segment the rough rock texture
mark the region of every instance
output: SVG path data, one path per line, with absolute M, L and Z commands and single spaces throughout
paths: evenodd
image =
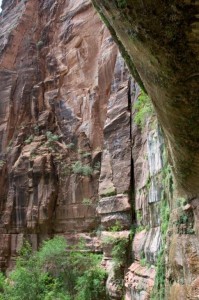
M 139 94 L 140 90 L 134 79 L 130 79 L 129 72 L 110 35 L 88 0 L 63 2 L 53 1 L 35 1 L 4 1 L 0 22 L 2 29 L 0 39 L 1 54 L 0 125 L 1 144 L 0 153 L 0 236 L 0 266 L 2 270 L 12 268 L 15 259 L 25 239 L 29 239 L 34 249 L 38 247 L 42 240 L 56 234 L 65 235 L 69 243 L 73 244 L 83 237 L 91 250 L 104 252 L 103 262 L 109 273 L 107 284 L 107 290 L 112 299 L 121 299 L 123 293 L 122 284 L 126 265 L 122 265 L 122 273 L 117 282 L 112 255 L 113 243 L 105 243 L 103 239 L 129 240 L 131 225 L 135 220 L 133 188 L 135 184 L 136 196 L 136 211 L 143 211 L 143 226 L 150 220 L 150 230 L 146 233 L 143 246 L 138 243 L 140 233 L 136 234 L 129 256 L 135 256 L 135 264 L 130 267 L 128 274 L 129 279 L 133 273 L 134 266 L 138 265 L 141 258 L 136 255 L 137 251 L 144 251 L 149 263 L 154 263 L 160 242 L 158 221 L 154 223 L 155 208 L 150 210 L 152 215 L 148 216 L 149 207 L 155 207 L 155 202 L 160 200 L 157 195 L 157 189 L 153 187 L 150 198 L 140 196 L 146 187 L 148 174 L 154 179 L 161 167 L 159 137 L 154 129 L 148 137 L 148 128 L 142 133 L 133 122 L 132 106 Z M 148 283 L 146 279 L 141 292 L 148 294 L 154 282 L 153 275 Z M 148 271 L 144 266 L 141 271 L 136 273 L 138 281 L 142 281 Z M 144 159 L 142 164 L 142 158 L 148 151 L 151 163 Z
M 199 54 L 198 39 L 198 23 L 199 1 L 184 0 L 180 2 L 175 0 L 168 1 L 160 0 L 141 1 L 119 0 L 112 1 L 100 0 L 93 0 L 94 4 L 106 22 L 130 66 L 137 79 L 145 88 L 152 98 L 160 122 L 163 127 L 170 153 L 171 162 L 176 176 L 177 181 L 187 194 L 195 198 L 199 193 L 199 187 L 196 174 L 199 173 L 198 155 L 197 151 L 199 146 L 198 141 L 199 136 L 198 129 L 198 61 Z
M 163 154 L 163 139 L 154 117 L 152 117 L 150 121 L 150 117 L 142 129 L 141 129 L 132 121 L 132 156 L 134 164 L 134 195 L 136 219 L 135 235 L 132 244 L 132 257 L 135 259 L 129 268 L 125 278 L 125 282 L 126 292 L 125 299 L 141 299 L 145 300 L 149 299 L 154 285 L 155 273 L 155 266 L 157 262 L 158 254 L 162 243 L 160 227 L 161 223 L 160 208 L 161 210 L 163 183 L 162 184 Z M 133 101 L 136 101 L 137 94 L 139 94 L 139 90 L 134 86 L 134 97 Z M 134 120 L 135 111 L 132 111 L 132 120 Z
M 2 269 L 12 266 L 12 262 L 25 237 L 29 238 L 35 249 L 43 239 L 54 234 L 77 235 L 78 232 L 85 232 L 89 236 L 98 228 L 99 218 L 96 213 L 96 204 L 98 200 L 98 183 L 103 142 L 103 130 L 106 119 L 107 103 L 110 97 L 113 80 L 117 86 L 118 77 L 113 78 L 118 51 L 106 28 L 101 22 L 89 1 L 68 1 L 64 3 L 57 1 L 3 1 L 3 11 L 0 17 L 1 28 L 0 45 L 1 52 L 0 61 L 1 67 L 0 110 L 0 195 L 1 205 L 0 218 L 1 248 L 0 252 L 1 256 L 0 264 Z M 117 186 L 121 193 L 123 187 Z M 123 95 L 118 95 L 118 101 Z M 121 122 L 127 122 L 121 117 Z
M 198 299 L 198 237 L 193 233 L 198 232 L 198 199 L 193 200 L 192 203 L 177 207 L 172 204 L 173 194 L 169 191 L 172 181 L 162 174 L 165 172 L 163 133 L 157 124 L 156 117 L 153 115 L 145 120 L 145 126 L 142 129 L 133 122 L 136 113 L 132 108 L 139 97 L 140 89 L 134 79 L 130 77 L 129 72 L 108 31 L 91 5 L 91 2 L 86 0 L 51 1 L 51 0 L 4 0 L 2 4 L 3 10 L 0 16 L 0 270 L 12 268 L 17 254 L 26 238 L 35 250 L 45 238 L 62 233 L 71 245 L 83 237 L 91 251 L 104 252 L 103 264 L 109 273 L 106 287 L 111 299 L 121 299 L 125 295 L 126 299 L 150 299 L 154 283 L 159 250 L 165 241 L 162 235 L 162 204 L 165 197 L 172 207 L 172 220 L 169 227 L 166 256 L 167 257 L 166 286 L 167 286 L 166 299 Z M 132 72 L 142 87 L 143 83 L 152 96 L 160 117 L 163 107 L 158 101 L 168 102 L 168 111 L 165 109 L 165 123 L 161 117 L 162 124 L 170 144 L 179 131 L 174 132 L 175 122 L 179 121 L 180 116 L 175 115 L 171 123 L 169 93 L 173 93 L 173 101 L 178 101 L 171 113 L 176 112 L 179 99 L 175 98 L 176 91 L 170 89 L 171 85 L 176 82 L 173 77 L 163 85 L 165 75 L 167 79 L 167 70 L 164 75 L 159 67 L 160 74 L 153 69 L 151 72 L 148 64 L 160 66 L 158 58 L 153 61 L 148 58 L 148 48 L 143 52 L 141 46 L 132 51 L 139 51 L 140 58 L 134 61 L 138 72 L 133 67 L 131 59 L 127 61 Z M 122 263 L 119 276 L 116 271 L 113 254 L 114 242 L 125 241 L 126 261 Z M 171 143 L 170 153 L 175 163 L 175 172 L 182 169 L 175 151 L 185 155 L 188 147 L 184 142 L 182 149 L 177 151 L 182 142 L 180 134 L 175 150 Z M 118 43 L 126 60 L 131 55 L 131 44 L 126 44 L 126 38 L 131 33 L 122 31 L 122 42 L 129 53 L 128 55 L 121 43 Z M 118 11 L 113 1 L 106 2 L 106 12 L 102 10 L 105 17 L 107 12 L 109 17 L 109 5 L 113 5 L 113 15 Z M 194 86 L 197 74 L 189 78 L 186 84 L 191 80 Z M 113 27 L 107 24 L 114 38 L 117 40 Z M 183 140 L 186 128 L 181 125 Z M 124 15 L 127 11 L 119 1 Z M 185 181 L 179 177 L 179 182 L 183 185 Z M 135 8 L 140 5 L 141 1 L 136 2 Z M 121 9 L 119 16 L 122 25 Z M 184 122 L 185 112 L 181 116 Z M 187 186 L 191 186 L 187 180 Z
M 198 244 L 198 201 L 199 189 L 198 178 L 199 174 L 198 151 L 199 142 L 198 119 L 199 114 L 198 109 L 198 60 L 199 56 L 198 37 L 198 23 L 199 1 L 184 0 L 179 2 L 175 0 L 167 1 L 162 0 L 152 1 L 141 1 L 117 0 L 113 1 L 99 0 L 92 0 L 94 5 L 108 27 L 129 67 L 131 72 L 144 90 L 150 95 L 160 123 L 163 129 L 173 171 L 180 191 L 190 202 L 193 217 L 190 225 L 188 224 L 189 216 L 181 214 L 176 221 L 171 215 L 171 222 L 175 228 L 177 221 L 178 233 L 184 234 L 176 239 L 175 230 L 171 230 L 167 246 L 175 245 L 172 253 L 167 253 L 167 299 L 196 299 L 199 295 L 197 287 L 198 277 L 197 272 L 187 266 L 187 254 L 190 261 L 192 256 L 182 251 L 179 255 L 180 244 L 185 243 L 186 247 Z M 150 196 L 152 202 L 157 201 L 160 191 L 155 192 L 156 181 L 152 181 Z M 175 257 L 180 257 L 181 267 L 175 269 Z M 170 204 L 173 211 L 176 206 L 176 195 Z M 198 250 L 196 246 L 192 246 L 195 254 Z M 190 285 L 192 280 L 194 288 Z M 145 199 L 143 194 L 140 199 Z

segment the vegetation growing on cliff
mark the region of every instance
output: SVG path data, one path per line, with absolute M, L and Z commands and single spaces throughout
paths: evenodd
M 141 92 L 135 104 L 134 103 L 135 115 L 134 120 L 137 125 L 142 128 L 146 125 L 146 121 L 154 112 L 151 100 L 150 99 L 146 93 L 143 92 L 145 91 L 141 91 Z
M 101 257 L 102 256 L 85 251 L 85 245 L 81 243 L 74 247 L 68 247 L 63 237 L 55 237 L 53 240 L 45 241 L 39 251 L 33 253 L 30 246 L 27 242 L 25 246 L 22 250 L 20 257 L 17 259 L 16 268 L 12 271 L 7 279 L 0 273 L 0 299 L 3 300 L 52 300 L 56 299 L 63 300 L 94 300 L 99 299 L 103 300 L 107 299 L 106 296 L 105 285 L 106 273 L 100 266 Z
M 151 298 L 153 300 L 161 300 L 165 299 L 165 281 L 166 269 L 165 256 L 166 236 L 169 224 L 170 214 L 170 210 L 169 205 L 168 198 L 173 192 L 173 185 L 172 174 L 171 169 L 168 163 L 165 163 L 165 165 L 162 171 L 162 181 L 164 189 L 163 190 L 161 200 L 160 213 L 161 229 L 161 233 L 162 243 L 157 260 L 156 265 L 156 274 L 155 283 Z

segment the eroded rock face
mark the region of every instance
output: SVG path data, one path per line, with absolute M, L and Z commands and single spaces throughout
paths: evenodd
M 189 197 L 196 197 L 199 192 L 199 186 L 195 175 L 199 173 L 199 168 L 197 152 L 198 148 L 198 71 L 198 57 L 199 53 L 198 42 L 198 1 L 185 0 L 180 3 L 175 0 L 169 2 L 165 1 L 148 1 L 145 4 L 140 1 L 105 1 L 93 0 L 94 5 L 102 16 L 119 46 L 130 67 L 131 72 L 137 77 L 135 77 L 147 91 L 151 97 L 158 115 L 158 118 L 164 130 L 176 179 L 179 185 Z
M 126 243 L 126 250 L 133 248 L 132 253 L 136 258 L 135 266 L 142 257 L 136 257 L 138 235 L 133 243 L 130 242 L 130 228 L 135 218 L 132 206 L 134 200 L 133 193 L 133 177 L 136 191 L 145 188 L 149 171 L 148 161 L 144 159 L 144 167 L 139 161 L 150 147 L 152 176 L 159 172 L 161 161 L 153 162 L 160 158 L 156 154 L 160 147 L 153 144 L 153 136 L 147 140 L 147 130 L 142 133 L 133 122 L 132 107 L 138 96 L 140 90 L 134 79 L 130 78 L 129 72 L 109 33 L 96 14 L 89 1 L 68 1 L 64 4 L 54 1 L 33 1 L 17 1 L 3 2 L 1 42 L 1 116 L 0 126 L 1 142 L 0 187 L 1 211 L 1 225 L 0 266 L 2 270 L 12 268 L 18 251 L 23 244 L 24 239 L 28 239 L 36 250 L 43 239 L 58 234 L 66 236 L 69 244 L 73 244 L 83 237 L 91 250 L 104 252 L 103 262 L 109 273 L 107 284 L 107 290 L 112 299 L 121 299 L 124 292 L 122 288 L 126 264 L 122 266 L 120 280 L 115 274 L 112 253 L 113 244 L 105 243 L 104 239 L 124 239 Z M 144 248 L 149 262 L 155 262 L 159 238 L 157 223 L 145 236 Z M 144 226 L 147 224 L 148 205 L 145 197 L 142 201 L 136 192 L 136 212 L 146 206 Z M 143 286 L 142 292 L 148 294 L 153 285 L 154 277 Z M 136 275 L 141 282 L 147 270 Z M 128 272 L 129 279 L 132 274 L 132 265 Z
M 165 185 L 162 174 L 163 162 L 163 138 L 155 117 L 147 119 L 144 128 L 140 129 L 134 122 L 135 112 L 133 108 L 141 89 L 131 76 L 112 38 L 94 10 L 90 2 L 86 0 L 70 1 L 30 0 L 32 1 L 7 0 L 2 3 L 3 10 L 0 16 L 0 193 L 0 270 L 12 268 L 18 252 L 27 238 L 36 250 L 43 240 L 56 234 L 64 235 L 70 244 L 74 244 L 83 237 L 91 251 L 104 252 L 103 265 L 108 271 L 107 291 L 112 299 L 121 299 L 125 293 L 126 299 L 150 299 L 155 276 L 158 253 L 162 244 L 160 212 Z M 175 299 L 176 295 L 185 295 L 190 298 L 197 297 L 198 285 L 197 269 L 198 255 L 197 238 L 193 233 L 197 231 L 198 207 L 197 199 L 182 208 L 189 221 L 180 223 L 183 219 L 181 211 L 176 210 L 176 216 L 171 224 L 167 255 L 167 270 L 168 298 Z M 113 250 L 114 240 L 125 240 L 126 262 L 122 264 L 119 279 L 114 268 Z M 179 254 L 182 234 L 184 238 L 183 253 Z M 141 50 L 142 66 L 147 63 Z M 173 195 L 164 195 L 171 201 Z M 135 77 L 140 83 L 140 78 L 136 72 Z M 154 87 L 153 75 L 152 79 L 151 92 Z M 190 270 L 184 277 L 186 267 Z M 130 232 L 132 225 L 134 229 Z
M 118 72 L 113 75 L 118 54 L 118 50 L 105 26 L 101 22 L 89 1 L 67 1 L 63 4 L 58 1 L 34 1 L 4 1 L 2 6 L 3 11 L 0 17 L 1 28 L 0 45 L 1 52 L 0 91 L 0 135 L 1 139 L 0 150 L 0 164 L 1 234 L 1 270 L 11 266 L 17 252 L 23 242 L 23 238 L 28 238 L 36 250 L 42 240 L 49 236 L 56 234 L 64 234 L 73 238 L 84 231 L 88 240 L 93 231 L 97 230 L 100 220 L 96 212 L 96 206 L 98 199 L 98 184 L 108 101 L 113 88 L 111 84 L 115 82 L 115 91 L 123 73 L 124 64 L 118 67 Z M 118 102 L 124 96 L 118 95 Z M 125 124 L 126 120 L 120 119 Z
M 198 153 L 198 115 L 198 59 L 199 55 L 198 40 L 198 23 L 199 1 L 193 1 L 146 1 L 106 1 L 92 0 L 94 5 L 106 24 L 119 47 L 132 73 L 142 88 L 146 90 L 151 97 L 160 123 L 163 129 L 166 143 L 169 151 L 170 161 L 178 186 L 178 191 L 189 199 L 191 213 L 194 217 L 188 225 L 190 216 L 183 212 L 177 220 L 171 214 L 171 222 L 175 229 L 171 230 L 167 245 L 168 249 L 173 245 L 173 253 L 167 253 L 167 292 L 166 299 L 195 299 L 199 296 L 197 287 L 198 277 L 194 271 L 187 267 L 187 255 L 192 261 L 192 255 L 183 250 L 179 255 L 180 245 L 186 249 L 189 244 L 194 250 L 194 254 L 198 252 L 197 247 L 193 246 L 194 240 L 198 240 L 198 199 L 199 189 L 198 178 L 199 174 Z M 157 203 L 162 187 L 158 186 L 158 178 L 152 178 L 149 195 L 150 203 Z M 146 212 L 148 208 L 144 191 L 141 191 L 139 203 L 141 209 L 145 211 L 144 216 L 145 222 L 150 222 L 150 214 Z M 170 199 L 171 210 L 176 210 L 177 200 L 177 195 Z M 154 222 L 158 225 L 158 211 L 153 209 Z M 149 138 L 148 145 L 153 144 L 153 136 Z M 160 162 L 154 160 L 156 167 L 159 168 Z M 142 183 L 144 187 L 145 176 L 142 176 Z M 176 256 L 180 260 L 176 267 Z M 174 235 L 178 226 L 178 236 Z M 191 285 L 191 279 L 194 284 L 194 289 Z M 153 162 L 153 155 L 149 161 Z M 132 299 L 138 297 L 133 294 Z M 154 173 L 150 166 L 150 172 Z

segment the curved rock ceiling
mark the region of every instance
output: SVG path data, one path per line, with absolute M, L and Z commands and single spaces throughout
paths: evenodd
M 143 86 L 151 97 L 159 119 L 165 134 L 170 155 L 170 161 L 177 181 L 180 188 L 184 192 L 191 198 L 197 197 L 199 190 L 198 178 L 199 174 L 199 77 L 198 69 L 199 49 L 199 1 L 183 0 L 184 1 L 166 0 L 131 1 L 125 0 L 121 1 L 92 0 L 94 5 L 111 31 L 122 52 L 128 63 L 133 74 L 137 73 L 135 77 L 140 79 Z

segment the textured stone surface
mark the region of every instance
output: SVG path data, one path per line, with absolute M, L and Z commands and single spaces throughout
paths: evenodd
M 165 135 L 176 179 L 179 185 L 189 197 L 197 197 L 199 190 L 197 176 L 199 172 L 198 156 L 197 152 L 199 135 L 198 130 L 198 60 L 199 55 L 198 38 L 198 1 L 185 0 L 181 1 L 180 6 L 178 1 L 173 0 L 168 3 L 162 0 L 154 1 L 150 0 L 145 3 L 128 1 L 122 1 L 91 0 L 105 21 L 121 50 L 123 55 L 126 59 L 132 73 L 145 90 L 148 92 L 152 99 Z
M 98 201 L 98 183 L 102 151 L 104 140 L 104 131 L 109 136 L 114 129 L 114 119 L 124 125 L 121 129 L 120 136 L 129 141 L 129 115 L 126 108 L 128 101 L 127 93 L 128 87 L 128 77 L 122 58 L 118 58 L 118 50 L 104 25 L 100 21 L 90 2 L 85 0 L 62 3 L 58 1 L 3 1 L 3 11 L 0 17 L 1 28 L 0 41 L 0 102 L 0 158 L 1 162 L 0 173 L 0 215 L 1 221 L 0 225 L 1 241 L 0 251 L 1 255 L 1 268 L 10 267 L 24 239 L 28 238 L 36 249 L 43 239 L 54 234 L 63 234 L 73 240 L 80 232 L 90 233 L 97 230 L 100 221 L 95 209 Z M 120 155 L 126 155 L 126 162 L 121 162 L 119 168 L 128 175 L 122 183 L 118 179 L 117 169 L 114 170 L 114 184 L 120 194 L 129 188 L 130 178 L 128 183 L 130 160 L 130 151 L 128 149 Z M 112 121 L 107 116 L 107 109 L 108 101 L 114 105 L 113 109 L 109 110 Z M 117 140 L 114 146 L 112 141 L 112 147 L 117 147 Z M 118 103 L 119 110 L 114 103 Z M 123 88 L 118 87 L 124 83 Z
M 198 241 L 197 237 L 193 234 L 187 234 L 186 230 L 186 226 L 184 223 L 185 229 L 181 230 L 179 235 L 174 222 L 173 227 L 173 234 L 169 236 L 168 251 L 167 274 L 167 295 L 166 295 L 168 299 L 197 299 L 199 295 L 198 283 L 199 279 L 199 250 Z M 171 277 L 173 281 L 172 286 L 170 283 Z
M 103 198 L 99 201 L 97 209 L 98 214 L 105 214 L 119 212 L 124 211 L 129 211 L 131 208 L 129 201 L 129 197 L 126 195 L 119 195 L 118 193 L 118 195 L 105 198 Z
M 161 125 L 163 129 L 172 167 L 178 186 L 179 192 L 196 204 L 192 208 L 194 228 L 191 232 L 198 241 L 198 225 L 199 221 L 198 209 L 199 205 L 198 200 L 199 189 L 198 180 L 199 172 L 198 145 L 199 138 L 198 121 L 199 112 L 198 107 L 198 59 L 199 55 L 198 38 L 198 13 L 199 1 L 184 0 L 180 2 L 175 0 L 169 1 L 119 1 L 91 0 L 110 30 L 128 64 L 130 70 L 142 87 L 151 97 Z M 142 214 L 144 219 L 142 222 L 144 225 L 150 222 L 149 215 L 154 214 L 156 227 L 159 223 L 158 214 L 153 208 L 149 214 L 146 197 L 147 193 L 145 185 L 146 172 L 139 171 L 145 173 L 140 181 L 143 188 L 140 192 L 139 201 L 136 201 L 136 206 Z M 171 275 L 170 283 L 174 290 L 171 299 L 185 294 L 184 288 L 180 286 Z M 189 273 L 184 272 L 183 278 L 179 275 L 182 282 L 187 282 L 186 291 L 188 299 L 195 299 L 197 292 L 191 290 L 188 283 Z M 156 193 L 155 181 L 150 189 L 150 203 L 155 204 L 159 199 L 160 192 Z M 187 224 L 180 224 L 181 235 L 187 231 Z M 187 269 L 185 253 L 182 254 L 183 270 Z M 171 201 L 171 209 L 174 209 L 176 196 Z M 142 164 L 143 156 L 136 162 Z M 155 165 L 159 165 L 157 160 Z M 172 264 L 171 273 L 174 266 Z
M 111 299 L 121 299 L 123 292 L 121 288 L 125 281 L 126 299 L 149 299 L 154 282 L 156 260 L 161 245 L 160 214 L 163 191 L 162 173 L 163 161 L 163 138 L 154 116 L 146 121 L 146 126 L 141 129 L 134 122 L 135 112 L 133 108 L 140 93 L 140 89 L 134 79 L 130 78 L 128 70 L 111 36 L 92 7 L 90 1 L 84 0 L 65 1 L 35 0 L 28 1 L 4 0 L 0 21 L 1 30 L 0 37 L 0 266 L 2 270 L 13 267 L 17 254 L 26 238 L 36 250 L 43 240 L 56 234 L 64 235 L 71 246 L 83 238 L 91 251 L 104 253 L 103 264 L 109 273 L 107 289 Z M 178 224 L 179 213 L 172 219 L 167 248 L 167 299 L 198 299 L 198 243 L 194 232 L 198 233 L 198 199 L 193 199 L 190 204 L 183 207 L 183 213 L 190 217 L 190 224 Z M 135 232 L 128 256 L 128 265 L 122 265 L 120 280 L 115 273 L 111 239 L 125 239 L 127 243 Z M 157 82 L 161 83 L 161 77 L 154 83 L 154 74 L 143 71 L 148 69 L 148 56 L 140 52 L 140 75 L 148 77 L 146 87 L 153 96 L 154 103 L 164 99 L 165 94 L 156 92 Z M 165 125 L 167 135 L 170 139 L 170 127 Z M 133 224 L 134 230 L 129 231 Z
M 149 300 L 150 298 L 150 294 L 152 290 L 154 283 L 155 275 L 155 271 L 154 267 L 144 267 L 142 266 L 138 263 L 133 263 L 129 269 L 125 277 L 125 286 L 127 290 L 125 297 L 125 300 L 138 299 L 145 300 Z

